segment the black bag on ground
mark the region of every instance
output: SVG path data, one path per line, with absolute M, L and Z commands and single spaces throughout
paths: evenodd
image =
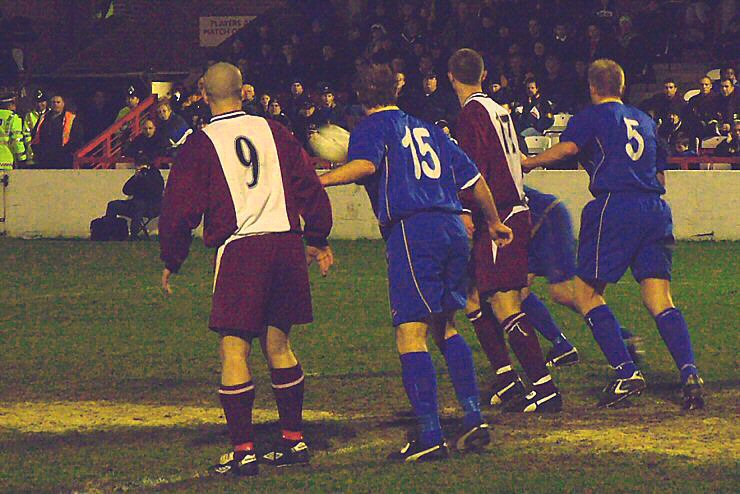
M 128 239 L 128 225 L 126 220 L 122 218 L 109 216 L 103 216 L 103 217 L 95 219 L 90 223 L 90 239 L 94 241 L 123 241 Z

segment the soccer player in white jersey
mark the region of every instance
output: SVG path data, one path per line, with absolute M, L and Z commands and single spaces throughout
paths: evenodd
M 161 277 L 164 293 L 171 293 L 170 276 L 179 270 L 188 255 L 192 232 L 205 216 L 204 244 L 217 249 L 209 327 L 219 334 L 222 368 L 219 394 L 234 451 L 224 454 L 212 470 L 218 474 L 257 475 L 258 461 L 255 451 L 252 414 L 255 392 L 249 365 L 252 340 L 258 337 L 269 365 L 282 433 L 280 445 L 263 457 L 263 462 L 277 466 L 309 462 L 308 448 L 302 435 L 302 413 L 304 373 L 288 342 L 291 325 L 312 322 L 312 310 L 307 267 L 307 262 L 317 261 L 324 276 L 334 261 L 327 240 L 332 224 L 330 203 L 304 150 L 288 130 L 276 122 L 245 114 L 241 109 L 241 73 L 232 65 L 218 62 L 205 73 L 205 97 L 213 115 L 209 125 L 192 135 L 182 147 L 167 183 L 159 225 L 161 258 L 166 266 Z M 301 231 L 299 216 L 306 224 Z

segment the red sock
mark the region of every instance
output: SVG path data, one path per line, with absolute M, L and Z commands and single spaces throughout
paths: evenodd
M 302 433 L 302 414 L 304 390 L 304 374 L 299 363 L 295 367 L 271 370 L 272 386 L 278 410 L 281 430 L 284 438 L 291 440 L 300 440 L 303 438 Z
M 231 386 L 226 386 L 222 385 L 219 390 L 219 397 L 226 417 L 231 443 L 235 448 L 235 452 L 237 446 L 245 450 L 246 445 L 253 443 L 254 436 L 253 432 L 252 415 L 252 410 L 255 397 L 255 388 L 251 380 L 247 383 Z
M 494 316 L 490 308 L 485 304 L 480 310 L 466 314 L 468 318 L 473 325 L 482 348 L 487 357 L 496 376 L 497 382 L 508 383 L 512 381 L 515 377 L 506 345 L 503 334 L 503 329 Z
M 557 390 L 546 367 L 539 342 L 534 328 L 528 320 L 526 313 L 520 312 L 509 317 L 503 321 L 502 325 L 508 336 L 510 345 L 525 373 L 538 392 L 550 393 Z

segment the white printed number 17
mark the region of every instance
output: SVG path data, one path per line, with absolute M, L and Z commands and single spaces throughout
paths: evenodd
M 441 174 L 441 166 L 439 158 L 437 154 L 429 143 L 423 140 L 430 137 L 429 129 L 423 128 L 414 128 L 412 132 L 407 126 L 401 143 L 404 148 L 410 148 L 414 165 L 414 171 L 416 179 L 421 179 L 422 172 L 428 177 L 432 179 L 438 179 Z M 431 159 L 431 167 L 427 159 L 420 159 L 420 155 L 423 158 L 427 156 Z
M 645 146 L 644 138 L 642 136 L 636 129 L 639 125 L 638 120 L 630 119 L 625 117 L 624 121 L 627 128 L 627 137 L 628 141 L 625 147 L 626 152 L 633 161 L 638 161 L 644 152 Z M 635 149 L 631 142 L 633 138 L 637 144 L 637 149 Z

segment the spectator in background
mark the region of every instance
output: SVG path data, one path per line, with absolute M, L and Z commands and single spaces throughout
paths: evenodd
M 413 95 L 411 94 L 411 90 L 406 81 L 406 76 L 404 72 L 396 72 L 395 74 L 398 93 L 397 104 L 402 111 L 408 113 L 413 106 Z
M 336 88 L 341 82 L 342 75 L 347 69 L 344 62 L 337 57 L 335 47 L 327 43 L 322 46 L 321 53 L 321 58 L 318 63 L 312 64 L 315 68 L 311 79 L 314 84 L 320 84 L 329 85 Z
M 37 125 L 40 119 L 48 110 L 48 103 L 46 95 L 42 89 L 38 89 L 34 96 L 34 108 L 26 114 L 23 119 L 23 136 L 27 154 L 27 165 L 35 164 L 35 155 L 31 143 L 37 131 Z
M 157 131 L 155 121 L 151 119 L 146 119 L 142 126 L 142 133 L 137 136 L 124 147 L 123 156 L 134 158 L 136 165 L 151 164 L 159 157 L 165 156 L 168 146 L 163 141 Z
M 737 81 L 735 69 L 731 66 L 727 66 L 720 69 L 720 79 L 716 81 L 713 85 L 713 89 L 716 93 L 721 94 L 721 85 L 722 81 L 726 79 L 730 80 L 733 86 L 736 86 L 738 81 Z
M 546 58 L 545 53 L 546 50 L 543 42 L 539 40 L 533 44 L 532 53 L 529 60 L 529 70 L 534 73 L 536 77 L 540 78 L 544 76 L 545 72 L 545 62 Z
M 573 89 L 574 112 L 579 111 L 590 104 L 589 87 L 587 72 L 588 65 L 584 60 L 579 59 L 574 62 L 575 79 Z
M 126 106 L 120 109 L 115 119 L 116 121 L 122 119 L 132 111 L 139 104 L 140 100 L 139 93 L 133 85 L 130 85 L 127 90 L 126 97 Z
M 557 55 L 562 60 L 572 60 L 575 56 L 577 52 L 576 43 L 568 31 L 568 28 L 565 22 L 560 21 L 555 24 L 553 31 L 553 36 L 550 42 L 550 46 L 553 53 Z
M 603 33 L 600 27 L 594 24 L 590 24 L 587 29 L 587 55 L 590 62 L 599 59 L 616 59 L 617 50 L 610 38 Z
M 36 127 L 36 133 L 32 141 L 38 167 L 50 169 L 71 168 L 73 161 L 73 154 L 84 142 L 84 131 L 75 114 L 66 110 L 64 98 L 59 94 L 54 94 L 51 99 L 50 111 L 48 111 L 41 116 Z
M 658 128 L 658 136 L 668 144 L 669 149 L 673 149 L 677 138 L 680 135 L 689 135 L 689 131 L 685 127 L 680 113 L 679 113 L 674 110 L 670 110 Z
M 539 90 L 536 79 L 528 79 L 526 83 L 527 98 L 525 104 L 514 109 L 514 113 L 518 116 L 517 129 L 521 129 L 519 133 L 522 137 L 542 135 L 554 123 L 552 104 L 550 101 L 543 97 Z
M 157 104 L 156 111 L 159 120 L 158 127 L 158 131 L 166 149 L 164 153 L 168 156 L 174 156 L 177 150 L 185 141 L 189 135 L 193 132 L 192 128 L 188 125 L 182 117 L 174 113 L 168 100 L 162 100 Z
M 321 123 L 315 106 L 311 99 L 306 99 L 303 104 L 303 107 L 299 110 L 293 125 L 294 134 L 305 148 L 308 144 L 308 139 L 311 134 L 312 133 L 317 131 Z
M 702 138 L 713 136 L 718 134 L 717 125 L 721 116 L 719 109 L 719 95 L 712 91 L 712 81 L 707 77 L 702 77 L 699 81 L 699 87 L 700 93 L 692 97 L 689 101 L 687 107 L 687 115 L 691 126 L 694 130 L 694 134 Z
M 275 69 L 277 72 L 278 84 L 281 86 L 298 79 L 299 80 L 303 78 L 305 74 L 305 67 L 302 61 L 296 56 L 294 48 L 290 41 L 287 41 L 282 44 L 281 53 L 277 58 L 275 65 Z
M 346 129 L 345 111 L 344 107 L 336 103 L 335 96 L 333 89 L 328 86 L 324 86 L 321 91 L 320 102 L 319 108 L 317 112 L 317 117 L 319 126 L 333 124 Z
M 291 121 L 296 116 L 298 112 L 303 106 L 305 101 L 308 97 L 305 92 L 303 83 L 301 79 L 296 78 L 291 81 L 290 88 L 290 98 L 285 106 L 285 113 Z
M 633 83 L 642 79 L 647 73 L 648 58 L 645 53 L 644 42 L 644 38 L 634 29 L 631 17 L 624 15 L 619 20 L 617 41 L 619 52 L 619 62 L 625 70 L 627 83 Z
M 715 155 L 723 157 L 740 157 L 740 120 L 733 123 L 733 131 L 729 134 L 728 139 L 719 144 L 715 150 Z M 739 165 L 734 164 L 732 169 L 737 169 Z
M 272 98 L 269 103 L 268 107 L 268 111 L 267 118 L 274 120 L 280 123 L 292 131 L 292 123 L 290 119 L 282 110 L 281 104 L 277 98 Z M 304 99 L 302 104 L 304 104 L 307 99 Z
M 116 120 L 116 116 L 113 110 L 108 103 L 106 93 L 99 89 L 94 92 L 90 102 L 86 108 L 81 114 L 81 119 L 84 124 L 85 134 L 85 140 L 89 141 L 95 138 L 111 125 Z
M 673 113 L 679 115 L 683 115 L 686 105 L 685 101 L 678 91 L 677 85 L 674 79 L 670 78 L 664 80 L 662 93 L 658 93 L 647 100 L 641 105 L 643 110 L 650 115 L 659 124 L 666 121 L 669 113 Z
M 160 212 L 164 186 L 164 181 L 160 171 L 149 163 L 138 168 L 134 174 L 123 186 L 123 193 L 131 198 L 124 200 L 115 200 L 108 203 L 106 210 L 106 216 L 111 217 L 121 216 L 130 218 L 130 240 L 137 240 L 141 229 L 143 217 L 153 217 L 158 216 Z
M 670 147 L 672 157 L 693 157 L 697 156 L 697 152 L 695 150 L 695 141 L 688 135 L 682 132 L 676 134 Z
M 510 105 L 511 101 L 513 101 L 513 93 L 509 85 L 508 79 L 506 77 L 502 72 L 497 74 L 489 72 L 486 80 L 483 86 L 489 96 L 496 102 L 501 105 Z
M 737 94 L 733 80 L 729 78 L 725 78 L 721 80 L 720 90 L 721 92 L 718 105 L 720 114 L 719 129 L 720 135 L 728 135 L 738 114 L 738 105 Z
M 259 115 L 259 106 L 257 101 L 255 97 L 255 91 L 254 87 L 250 84 L 244 84 L 242 87 L 242 110 L 249 115 Z
M 269 114 L 269 104 L 272 98 L 272 96 L 268 93 L 263 93 L 260 95 L 259 104 L 258 111 L 259 111 L 258 115 L 266 118 Z
M 541 93 L 553 103 L 553 111 L 559 112 L 571 111 L 573 106 L 573 101 L 574 85 L 572 76 L 566 75 L 562 69 L 562 64 L 559 58 L 553 55 L 548 55 L 545 61 L 545 68 L 546 74 L 544 78 L 540 79 Z
M 459 111 L 459 108 L 454 109 L 451 95 L 443 93 L 439 88 L 437 74 L 432 71 L 423 76 L 422 85 L 422 90 L 417 96 L 412 107 L 411 114 L 428 122 L 433 123 L 439 120 L 445 120 L 450 121 L 454 119 Z

